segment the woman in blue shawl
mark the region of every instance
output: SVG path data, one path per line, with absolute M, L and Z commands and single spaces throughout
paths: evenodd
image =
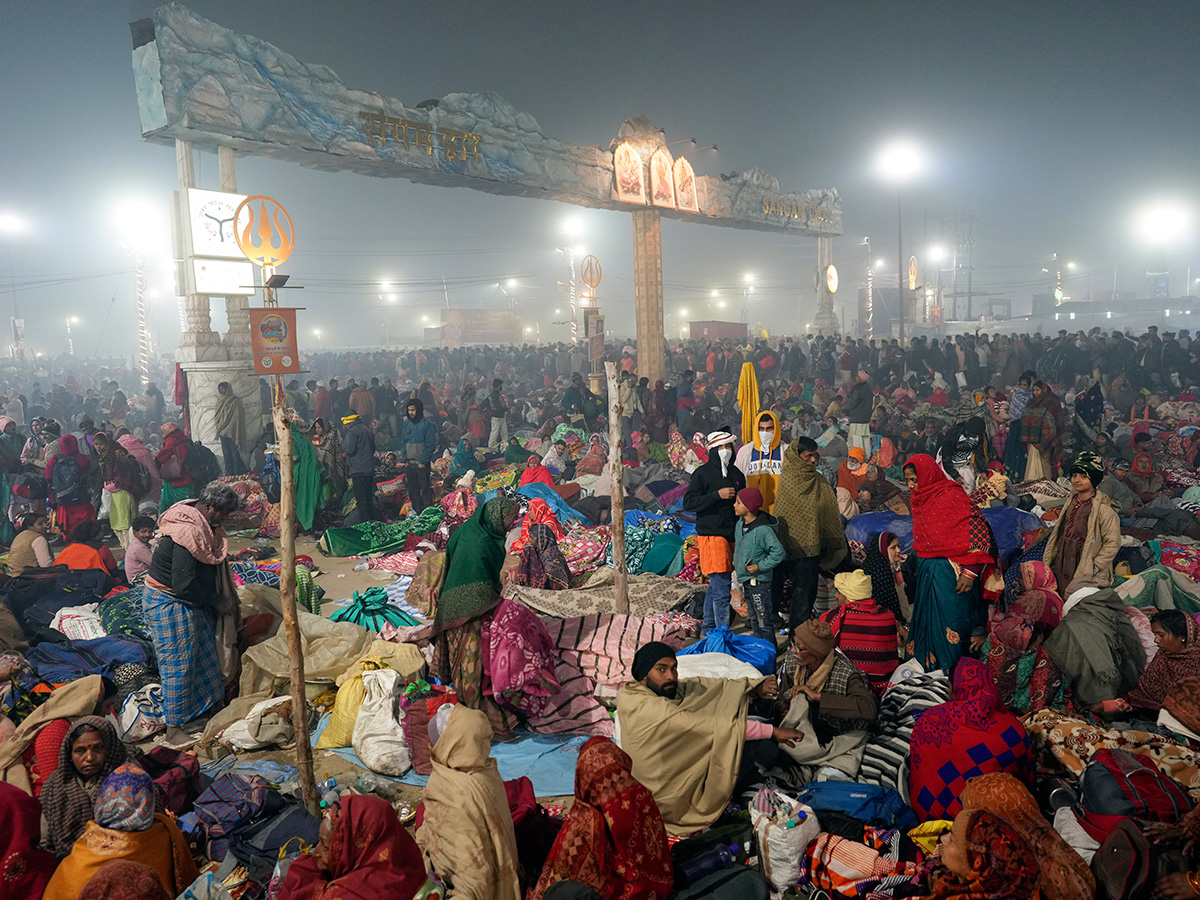
M 1024 480 L 1027 461 L 1027 446 L 1021 439 L 1021 419 L 1033 397 L 1032 386 L 1036 374 L 1031 370 L 1021 374 L 1018 383 L 1018 387 L 1013 393 L 1009 403 L 1008 416 L 1009 425 L 1004 451 L 1004 465 L 1006 474 L 1016 482 Z
M 469 438 L 463 437 L 457 444 L 448 469 L 448 482 L 452 483 L 457 481 L 466 475 L 468 471 L 478 470 L 479 464 L 475 456 Z

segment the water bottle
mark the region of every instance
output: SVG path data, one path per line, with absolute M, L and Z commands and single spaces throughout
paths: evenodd
M 801 822 L 805 821 L 808 816 L 806 812 L 802 810 L 798 810 L 785 824 L 785 828 L 792 828 L 797 826 Z
M 373 773 L 367 772 L 359 774 L 357 785 L 359 790 L 364 794 L 368 794 L 375 793 L 378 787 L 378 782 Z
M 337 788 L 338 782 L 336 777 L 330 777 L 320 782 L 317 786 L 318 792 L 322 795 Z
M 718 844 L 681 864 L 678 868 L 684 885 L 691 885 L 710 874 L 730 866 L 735 860 L 736 854 L 739 849 L 738 845 L 728 845 Z
M 340 796 L 336 790 L 329 790 L 322 795 L 321 802 L 321 808 L 329 808 L 340 800 Z

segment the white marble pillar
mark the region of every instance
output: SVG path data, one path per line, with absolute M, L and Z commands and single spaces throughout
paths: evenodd
M 651 385 L 663 378 L 665 368 L 664 347 L 661 214 L 658 210 L 649 208 L 633 211 L 635 286 L 635 315 L 638 344 L 638 376 L 649 378 Z
M 839 326 L 833 305 L 833 294 L 829 291 L 826 277 L 827 267 L 833 264 L 833 237 L 818 237 L 817 278 L 817 307 L 813 322 L 813 326 L 817 333 L 828 336 L 839 332 Z

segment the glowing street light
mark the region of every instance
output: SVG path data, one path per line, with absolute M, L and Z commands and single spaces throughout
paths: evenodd
M 944 247 L 940 245 L 935 245 L 930 247 L 927 253 L 929 259 L 933 262 L 941 262 L 946 259 L 947 253 Z
M 322 334 L 320 329 L 313 329 L 313 334 L 315 337 L 317 342 L 318 350 L 322 349 L 321 348 L 321 334 Z
M 17 213 L 9 211 L 4 211 L 0 213 L 0 233 L 4 234 L 13 235 L 24 232 L 26 227 L 26 223 Z
M 1177 240 L 1184 236 L 1190 227 L 1192 219 L 1191 211 L 1182 205 L 1174 203 L 1164 203 L 1146 209 L 1138 217 L 1136 223 L 1137 231 L 1145 242 L 1157 244 L 1166 244 Z
M 925 169 L 925 157 L 920 147 L 912 140 L 902 139 L 885 145 L 877 156 L 875 167 L 877 175 L 886 182 L 895 186 L 897 193 L 897 233 L 898 247 L 897 264 L 898 286 L 898 335 L 900 346 L 904 345 L 904 319 L 906 298 L 904 292 L 903 281 L 905 268 L 904 263 L 902 228 L 902 207 L 903 187 L 917 177 Z
M 73 357 L 74 353 L 71 324 L 80 322 L 79 321 L 78 317 L 72 316 L 66 317 L 66 329 L 68 344 L 69 355 Z

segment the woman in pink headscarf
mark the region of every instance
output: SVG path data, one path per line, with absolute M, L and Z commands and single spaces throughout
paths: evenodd
M 150 491 L 138 500 L 151 500 L 157 505 L 159 500 L 162 484 L 161 478 L 154 463 L 154 456 L 142 441 L 124 429 L 118 429 L 116 440 L 131 456 L 144 466 L 150 477 Z

